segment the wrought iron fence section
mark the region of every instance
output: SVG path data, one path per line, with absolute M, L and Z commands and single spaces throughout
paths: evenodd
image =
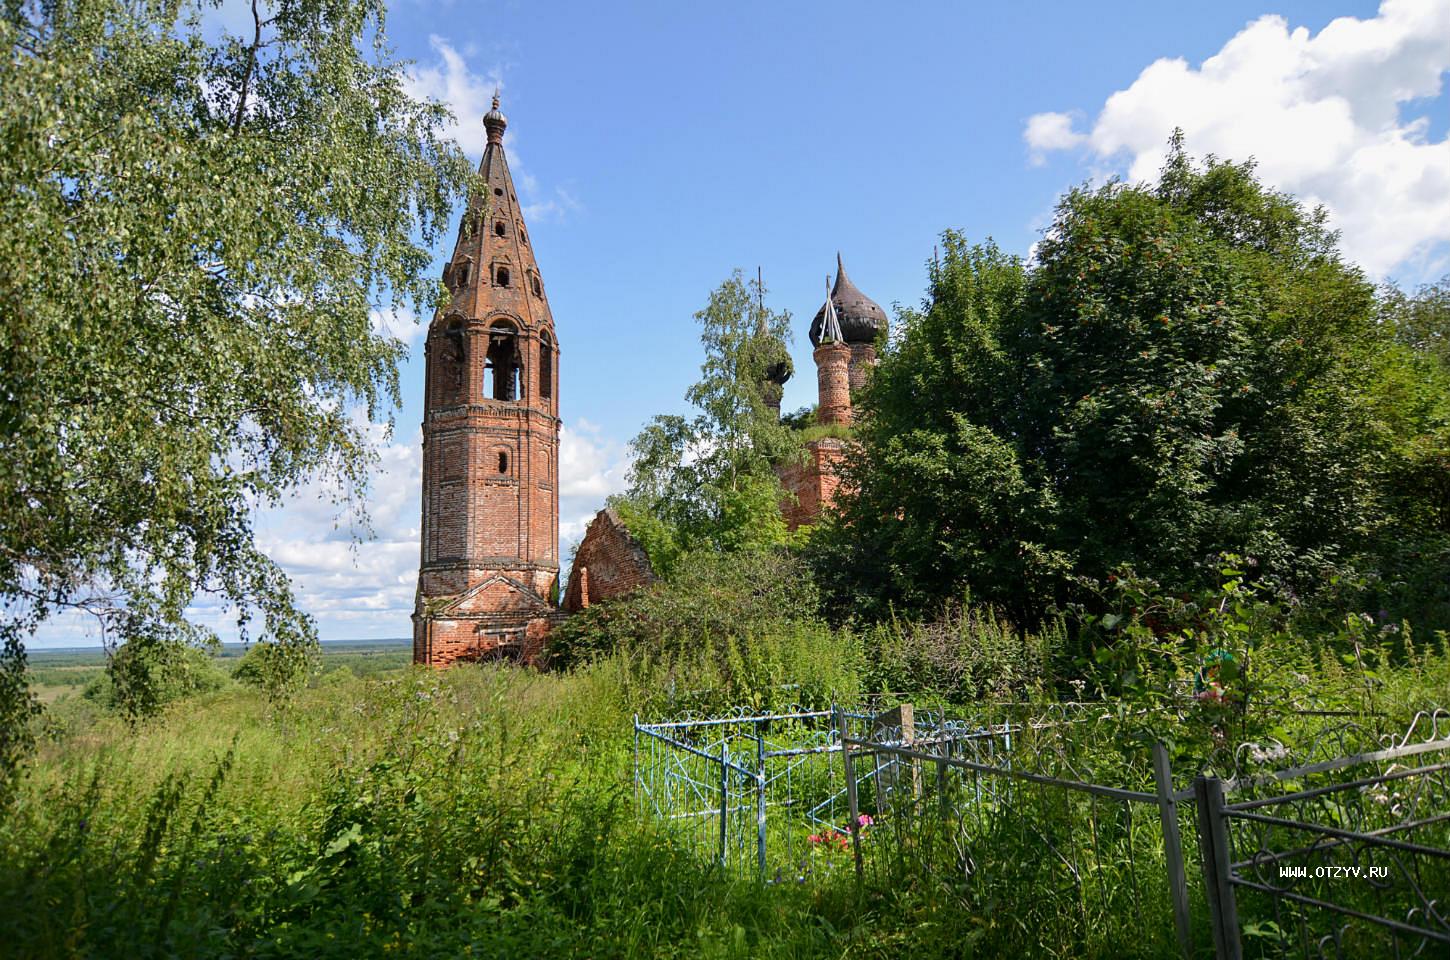
M 1438 710 L 1417 715 L 1402 733 L 1366 732 L 1354 723 L 1334 726 L 1282 769 L 1239 774 L 1229 781 L 1205 781 L 1201 788 L 1203 834 L 1222 849 L 1206 869 L 1217 956 L 1223 958 L 1292 956 L 1310 958 L 1450 956 L 1450 722 L 1450 714 Z M 1369 741 L 1382 747 L 1335 757 L 1323 744 L 1343 746 Z

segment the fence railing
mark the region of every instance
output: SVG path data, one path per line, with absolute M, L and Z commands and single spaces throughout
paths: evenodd
M 1216 956 L 1233 960 L 1246 956 L 1323 958 L 1450 956 L 1450 736 L 1450 716 L 1438 712 L 1417 716 L 1407 732 L 1385 748 L 1305 764 L 1264 775 L 1222 781 L 1203 777 L 1196 784 L 1201 840 L 1206 846 L 1204 870 Z
M 769 881 L 803 881 L 831 869 L 840 856 L 840 839 L 847 837 L 847 783 L 842 761 L 838 710 L 802 710 L 650 723 L 635 722 L 635 788 L 638 805 L 672 826 L 678 838 L 703 856 L 728 868 L 752 869 Z M 873 791 L 877 770 L 865 776 L 865 787 Z M 849 718 L 869 722 L 869 715 L 847 712 Z M 892 765 L 886 764 L 878 775 L 889 778 Z
M 1450 714 L 1440 711 L 1418 717 L 1403 736 L 1385 737 L 1340 723 L 1296 759 L 1275 745 L 1249 745 L 1257 768 L 1175 782 L 1168 748 L 1156 742 L 1140 753 L 1103 751 L 1122 719 L 1099 706 L 1059 707 L 1033 717 L 993 716 L 990 723 L 914 711 L 906 704 L 880 715 L 836 709 L 636 725 L 636 792 L 642 808 L 676 827 L 681 837 L 724 867 L 752 869 L 768 881 L 802 881 L 850 869 L 861 879 L 918 876 L 982 904 L 1032 890 L 1016 921 L 1067 937 L 1110 936 L 1128 918 L 1142 952 L 1189 957 L 1212 949 L 1214 956 L 1434 956 L 1450 944 Z M 1358 754 L 1344 750 L 1354 742 L 1386 744 Z M 1300 760 L 1271 770 L 1265 762 Z

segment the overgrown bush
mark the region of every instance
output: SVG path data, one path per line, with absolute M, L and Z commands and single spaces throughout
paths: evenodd
M 249 648 L 233 672 L 232 678 L 261 690 L 273 703 L 287 699 L 304 686 L 317 670 L 319 661 L 316 645 L 299 645 L 265 642 L 260 642 Z
M 120 645 L 110 660 L 105 674 L 88 684 L 82 696 L 120 713 L 134 722 L 157 714 L 169 704 L 190 697 L 219 690 L 229 682 L 227 676 L 216 664 L 211 650 L 180 641 L 138 639 Z
M 569 668 L 617 654 L 628 671 L 633 702 L 678 709 L 801 702 L 828 703 L 832 697 L 853 694 L 859 687 L 860 646 L 849 632 L 834 633 L 817 619 L 818 597 L 804 564 L 788 553 L 776 550 L 723 553 L 707 550 L 682 556 L 669 579 L 650 588 L 590 607 L 556 629 L 550 640 L 548 663 L 554 668 Z
M 867 670 L 866 683 L 871 690 L 908 692 L 917 697 L 940 698 L 953 703 L 967 703 L 982 699 L 1025 699 L 1053 683 L 1054 658 L 1063 646 L 1063 631 L 1060 623 L 1050 622 L 1036 634 L 1017 630 L 996 608 L 954 603 L 932 620 L 893 619 L 864 629 L 862 638 Z

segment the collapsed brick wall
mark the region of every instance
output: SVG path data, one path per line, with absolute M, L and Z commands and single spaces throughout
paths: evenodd
M 821 438 L 807 444 L 807 461 L 803 464 L 793 464 L 778 470 L 778 475 L 787 493 L 793 496 L 782 502 L 781 512 L 790 530 L 815 523 L 824 511 L 834 508 L 836 497 L 840 484 L 840 465 L 844 458 L 845 442 L 835 438 Z
M 623 595 L 653 582 L 657 579 L 647 554 L 611 508 L 600 511 L 591 522 L 575 554 L 563 602 L 563 609 L 568 613 L 578 612 L 593 603 Z

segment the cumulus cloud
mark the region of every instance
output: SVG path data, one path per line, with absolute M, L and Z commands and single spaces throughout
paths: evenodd
M 375 333 L 398 340 L 410 347 L 422 338 L 426 332 L 426 327 L 419 323 L 415 312 L 405 307 L 394 306 L 384 310 L 375 309 L 370 311 L 370 319 L 372 328 Z
M 480 157 L 486 145 L 486 132 L 481 119 L 490 108 L 493 92 L 504 87 L 500 69 L 496 67 L 481 74 L 474 71 L 463 54 L 444 38 L 433 34 L 428 39 L 436 60 L 410 68 L 406 82 L 407 92 L 412 96 L 429 98 L 446 104 L 455 116 L 444 132 L 458 141 L 467 153 Z M 563 186 L 548 190 L 542 187 L 523 161 L 516 133 L 510 130 L 507 140 L 510 168 L 524 201 L 522 210 L 526 219 L 534 223 L 564 220 L 568 214 L 582 210 L 582 204 Z
M 446 39 L 433 34 L 428 40 L 437 59 L 431 64 L 414 66 L 408 73 L 406 89 L 411 96 L 428 98 L 447 104 L 455 117 L 446 130 L 447 135 L 457 140 L 467 153 L 481 155 L 486 144 L 486 132 L 482 124 L 482 117 L 490 108 L 493 91 L 502 87 L 501 77 L 497 68 L 482 76 L 473 72 L 464 58 Z
M 1374 18 L 1336 18 L 1315 35 L 1276 16 L 1264 16 L 1246 26 L 1217 53 L 1196 67 L 1181 58 L 1161 59 L 1146 67 L 1131 85 L 1112 94 L 1087 130 L 1078 130 L 1068 113 L 1040 113 L 1028 119 L 1023 135 L 1034 163 L 1051 151 L 1085 149 L 1098 160 L 1123 164 L 1130 180 L 1150 180 L 1162 165 L 1170 130 L 1183 127 L 1191 150 L 1232 159 L 1256 158 L 1260 174 L 1268 183 L 1326 207 L 1343 236 L 1346 253 L 1377 276 L 1426 256 L 1450 238 L 1450 136 L 1433 137 L 1422 108 L 1442 95 L 1444 74 L 1450 69 L 1450 0 L 1385 0 Z
M 293 580 L 301 606 L 317 618 L 324 640 L 355 636 L 408 636 L 419 557 L 421 466 L 421 438 L 417 430 L 405 441 L 390 440 L 377 425 L 370 428 L 379 463 L 371 476 L 366 502 L 367 526 L 338 503 L 336 486 L 321 480 L 310 483 L 277 507 L 261 511 L 256 524 L 257 545 L 283 568 Z
M 355 541 L 365 530 L 336 503 L 337 489 L 324 482 L 313 482 L 277 508 L 262 511 L 257 524 L 258 545 L 293 578 L 301 604 L 317 618 L 324 639 L 370 636 L 405 636 L 409 633 L 419 559 L 421 467 L 421 437 L 416 429 L 406 441 L 389 440 L 374 426 L 373 440 L 380 459 L 373 476 L 366 503 L 372 538 Z M 560 447 L 561 540 L 566 557 L 608 495 L 623 490 L 627 468 L 627 448 L 584 418 L 562 428 Z M 206 622 L 221 624 L 224 618 L 221 609 L 199 606 L 194 612 Z
M 1069 113 L 1055 112 L 1046 112 L 1029 117 L 1024 135 L 1030 149 L 1033 162 L 1039 165 L 1043 163 L 1047 152 L 1072 148 L 1080 145 L 1087 139 L 1085 135 L 1073 129 L 1073 118 Z
M 623 490 L 628 466 L 624 445 L 603 435 L 600 427 L 581 417 L 573 426 L 566 424 L 561 428 L 559 473 L 561 496 L 600 499 Z

